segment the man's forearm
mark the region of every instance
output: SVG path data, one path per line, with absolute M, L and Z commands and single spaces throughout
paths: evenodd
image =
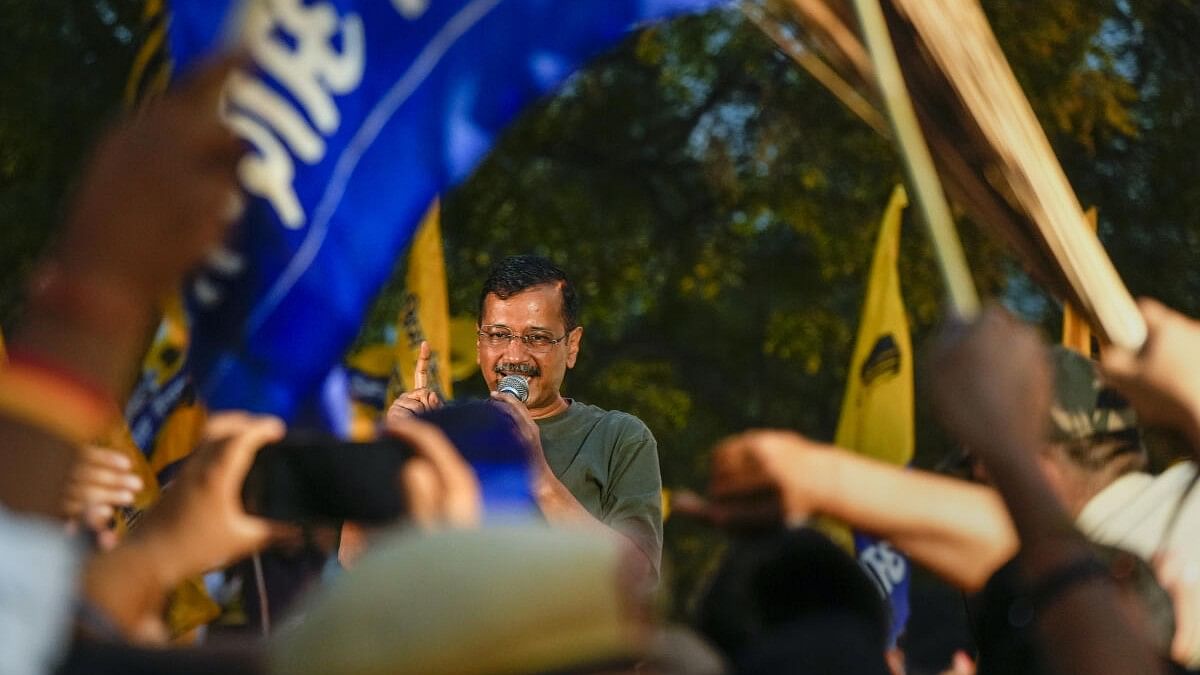
M 831 447 L 825 450 L 811 452 L 811 470 L 804 479 L 811 485 L 817 511 L 840 520 L 853 527 L 885 538 L 916 561 L 964 590 L 972 591 L 982 587 L 990 575 L 1017 552 L 1016 533 L 999 496 L 989 488 L 917 470 L 909 470 Z
M 619 536 L 645 557 L 649 572 L 656 568 L 649 556 L 638 544 L 634 538 L 623 532 L 606 524 L 588 511 L 547 467 L 535 481 L 534 495 L 540 509 L 548 522 L 555 525 L 579 526 L 593 528 L 600 528 L 611 535 Z
M 594 517 L 555 476 L 547 469 L 542 471 L 535 482 L 535 498 L 541 511 L 548 521 L 554 523 L 591 522 L 602 524 L 599 520 Z
M 163 617 L 169 592 L 176 584 L 165 576 L 154 554 L 137 543 L 124 542 L 111 551 L 98 554 L 88 561 L 83 577 L 85 597 L 110 618 L 128 639 L 139 642 L 160 642 L 168 638 Z
M 1052 591 L 1038 609 L 1038 629 L 1045 643 L 1055 647 L 1046 651 L 1058 672 L 1096 675 L 1134 673 L 1158 673 L 1164 671 L 1147 644 L 1126 618 L 1114 586 L 1099 579 L 1081 579 Z M 991 456 L 1005 459 L 988 463 L 988 468 L 1005 500 L 1020 538 L 1020 567 L 1035 587 L 1092 555 L 1084 537 L 1074 527 L 1065 509 L 1038 468 L 1028 459 L 1028 449 L 1009 447 L 990 452 Z

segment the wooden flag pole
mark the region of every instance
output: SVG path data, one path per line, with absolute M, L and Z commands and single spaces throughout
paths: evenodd
M 1077 352 L 1086 357 L 1092 358 L 1092 334 L 1085 315 L 1073 306 L 1071 302 L 1063 301 L 1062 345 Z M 1088 224 L 1094 234 L 1098 228 L 1098 212 L 1096 207 L 1091 207 L 1085 213 Z
M 878 0 L 853 0 L 894 135 L 900 147 L 913 198 L 930 233 L 948 295 L 951 310 L 958 318 L 970 321 L 980 312 L 980 302 L 932 159 L 920 128 L 895 54 L 895 50 Z

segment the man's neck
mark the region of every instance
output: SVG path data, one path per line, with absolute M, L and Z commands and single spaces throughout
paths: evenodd
M 552 402 L 545 406 L 533 407 L 529 408 L 532 419 L 537 420 L 550 418 L 566 411 L 570 404 L 568 400 L 560 395 L 559 393 Z

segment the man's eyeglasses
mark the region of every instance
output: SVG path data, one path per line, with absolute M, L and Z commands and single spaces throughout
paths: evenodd
M 492 329 L 476 331 L 480 340 L 491 347 L 506 347 L 515 339 L 522 341 L 530 352 L 543 353 L 568 338 L 570 331 L 555 339 L 550 333 L 534 333 L 526 335 L 519 335 L 507 330 Z

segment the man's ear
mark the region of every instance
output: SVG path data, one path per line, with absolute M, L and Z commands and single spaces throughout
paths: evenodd
M 583 326 L 578 326 L 570 331 L 568 339 L 567 354 L 566 364 L 568 369 L 573 368 L 577 358 L 583 334 Z

